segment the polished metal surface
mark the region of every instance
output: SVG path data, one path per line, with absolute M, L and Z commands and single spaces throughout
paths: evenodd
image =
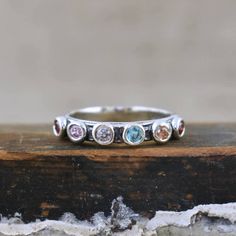
M 93 141 L 101 145 L 106 145 L 114 143 L 125 143 L 131 145 L 138 145 L 145 141 L 155 140 L 158 143 L 164 143 L 168 141 L 172 138 L 180 138 L 184 135 L 185 129 L 183 118 L 166 110 L 139 106 L 127 107 L 101 107 L 89 107 L 73 111 L 63 116 L 55 118 L 53 129 L 55 135 L 61 137 L 67 135 L 70 139 L 70 140 L 81 144 L 84 141 Z M 71 124 L 79 126 L 70 133 L 70 130 Z M 180 129 L 182 133 L 178 133 Z

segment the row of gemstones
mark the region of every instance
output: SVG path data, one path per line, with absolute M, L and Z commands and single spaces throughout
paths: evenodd
M 165 143 L 173 136 L 176 138 L 180 138 L 184 135 L 185 131 L 185 125 L 183 120 L 179 117 L 175 117 L 170 121 L 157 120 L 153 123 L 152 128 L 152 135 L 154 140 L 159 143 Z M 67 120 L 63 117 L 59 117 L 55 119 L 53 129 L 55 136 L 63 136 L 66 132 L 70 140 L 74 142 L 79 143 L 84 141 L 87 134 L 87 129 L 85 124 L 81 122 L 77 121 L 71 121 L 67 125 Z M 102 123 L 94 126 L 92 132 L 93 139 L 100 145 L 108 145 L 114 142 L 115 133 L 112 125 L 106 123 Z M 143 126 L 139 124 L 129 124 L 125 126 L 124 131 L 122 137 L 125 143 L 132 145 L 137 145 L 142 143 L 145 139 L 145 130 Z

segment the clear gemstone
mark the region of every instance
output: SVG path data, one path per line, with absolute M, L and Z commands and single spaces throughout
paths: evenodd
M 124 136 L 125 134 L 124 139 L 130 144 L 139 144 L 144 141 L 145 136 L 145 132 L 142 127 L 141 127 L 137 125 L 133 125 L 129 127 L 126 130 Z
M 84 135 L 84 131 L 82 127 L 78 125 L 74 124 L 70 126 L 69 130 L 69 134 L 72 138 L 77 140 L 82 139 Z
M 114 133 L 112 128 L 106 125 L 102 125 L 98 126 L 95 130 L 94 137 L 97 142 L 101 144 L 109 144 L 113 142 L 114 137 Z

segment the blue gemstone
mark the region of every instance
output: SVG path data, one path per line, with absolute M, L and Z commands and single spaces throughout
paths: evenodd
M 137 125 L 133 125 L 129 127 L 126 130 L 125 134 L 125 138 L 128 142 L 133 144 L 137 144 L 141 143 L 144 139 L 145 138 L 145 134 L 144 130 L 139 126 Z

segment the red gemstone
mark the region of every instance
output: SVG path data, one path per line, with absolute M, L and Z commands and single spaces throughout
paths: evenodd
M 54 123 L 55 130 L 57 134 L 59 134 L 61 130 L 61 128 L 58 120 L 55 120 Z
M 182 135 L 185 129 L 185 126 L 184 121 L 181 121 L 179 125 L 178 131 L 180 136 L 181 135 Z

